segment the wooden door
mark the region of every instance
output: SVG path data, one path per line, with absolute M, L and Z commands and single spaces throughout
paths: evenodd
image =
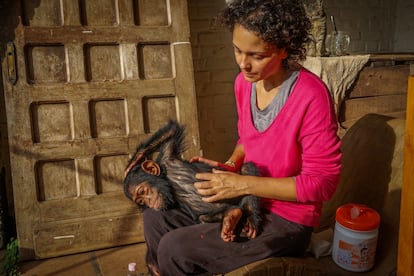
M 7 47 L 6 58 L 2 64 L 16 221 L 22 259 L 44 258 L 143 241 L 143 232 L 140 212 L 123 194 L 122 179 L 123 171 L 138 142 L 165 124 L 169 118 L 177 119 L 188 127 L 188 156 L 199 153 L 199 140 L 186 0 L 84 0 L 80 1 L 62 0 L 24 0 L 9 6 L 7 15 L 17 26 L 10 25 L 14 38 Z M 10 68 L 12 64 L 15 53 L 15 79 Z

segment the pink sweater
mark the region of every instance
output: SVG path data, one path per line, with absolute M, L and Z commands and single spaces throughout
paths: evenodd
M 264 207 L 288 220 L 308 226 L 317 226 L 321 212 L 322 202 L 330 199 L 336 189 L 339 179 L 341 164 L 340 140 L 337 134 L 337 122 L 330 94 L 323 82 L 316 76 L 305 69 L 301 69 L 296 83 L 287 101 L 275 119 L 265 131 L 261 132 L 257 131 L 253 124 L 250 105 L 251 90 L 252 84 L 244 79 L 243 75 L 239 74 L 235 82 L 235 95 L 237 104 L 238 120 L 239 143 L 243 144 L 245 152 L 245 162 L 251 161 L 258 165 L 262 176 L 281 177 L 296 177 L 297 201 L 293 202 L 262 198 Z

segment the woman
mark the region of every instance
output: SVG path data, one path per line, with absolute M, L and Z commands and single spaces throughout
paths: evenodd
M 197 224 L 182 211 L 155 212 L 148 208 L 144 213 L 145 236 L 148 248 L 148 258 L 155 271 L 163 275 L 213 274 L 227 272 L 249 263 L 272 256 L 301 256 L 306 251 L 313 229 L 318 223 L 323 202 L 329 200 L 335 191 L 340 176 L 340 140 L 337 135 L 337 123 L 330 94 L 323 82 L 316 76 L 300 66 L 298 62 L 305 58 L 310 24 L 300 0 L 235 0 L 221 12 L 220 19 L 232 31 L 235 59 L 241 71 L 235 81 L 235 94 L 237 106 L 239 139 L 231 156 L 225 164 L 236 171 L 242 162 L 253 161 L 259 168 L 261 176 L 244 176 L 230 172 L 217 171 L 195 175 L 201 181 L 194 183 L 205 201 L 212 202 L 249 194 L 261 197 L 263 210 L 263 223 L 259 233 L 244 241 L 226 242 L 220 236 L 220 223 Z M 193 159 L 216 166 L 219 162 L 199 157 Z

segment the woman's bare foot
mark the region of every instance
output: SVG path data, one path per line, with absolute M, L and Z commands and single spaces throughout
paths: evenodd
M 147 264 L 148 269 L 151 275 L 154 276 L 160 276 L 160 274 L 157 268 L 154 264 Z

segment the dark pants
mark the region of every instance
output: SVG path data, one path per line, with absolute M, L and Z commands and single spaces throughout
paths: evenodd
M 200 224 L 194 221 L 185 213 L 176 209 L 165 211 L 157 211 L 147 208 L 144 212 L 144 225 L 145 237 L 148 249 L 148 257 L 159 270 L 162 276 L 173 275 L 208 275 L 225 273 L 252 262 L 272 256 L 303 256 L 307 248 L 312 232 L 312 228 L 288 221 L 272 213 L 265 213 L 262 228 L 257 237 L 253 239 L 243 239 L 233 242 L 225 242 L 220 238 L 221 223 L 210 223 Z

